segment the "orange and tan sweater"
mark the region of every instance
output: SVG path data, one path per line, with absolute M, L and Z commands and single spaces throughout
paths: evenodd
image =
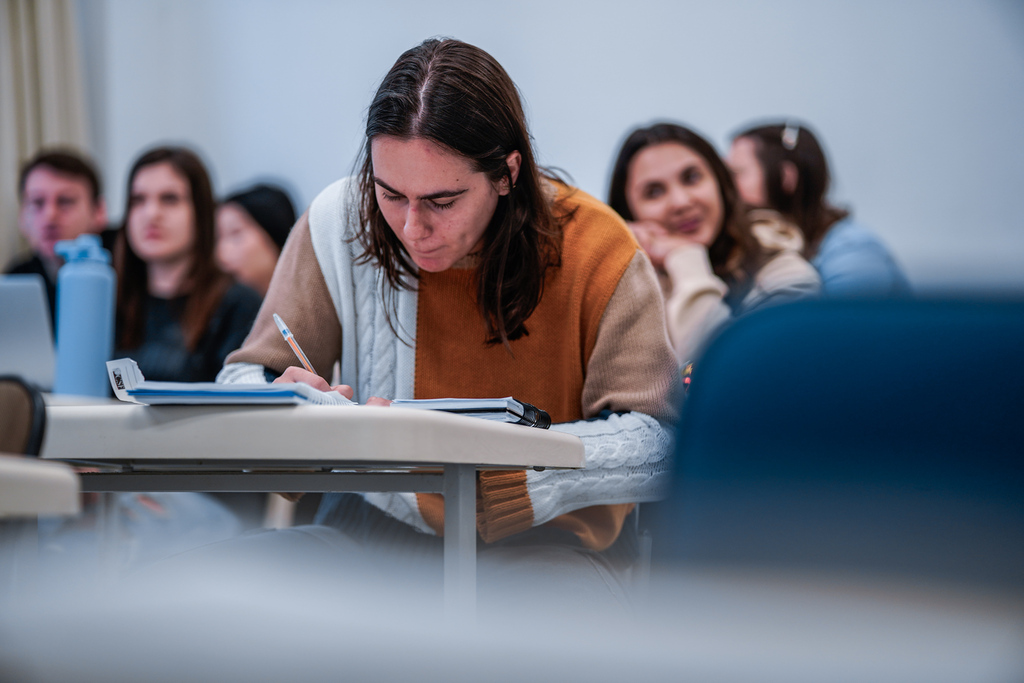
M 343 179 L 324 190 L 290 235 L 261 312 L 244 346 L 229 357 L 218 381 L 262 381 L 264 368 L 280 373 L 295 360 L 270 317 L 276 311 L 286 319 L 318 373 L 329 380 L 335 362 L 340 363 L 342 382 L 353 386 L 358 401 L 373 395 L 393 398 L 488 397 L 511 395 L 549 411 L 556 430 L 577 434 L 584 442 L 586 466 L 580 471 L 482 471 L 478 481 L 478 530 L 484 541 L 493 541 L 544 523 L 574 532 L 588 548 L 604 549 L 614 542 L 633 503 L 656 499 L 667 471 L 670 438 L 664 424 L 673 421 L 678 375 L 667 335 L 658 282 L 652 267 L 619 218 L 603 204 L 584 193 L 559 186 L 560 211 L 574 211 L 564 229 L 560 264 L 548 270 L 543 297 L 526 324 L 528 334 L 505 347 L 485 344 L 485 328 L 476 304 L 475 268 L 471 256 L 443 273 L 422 273 L 413 290 L 390 290 L 374 266 L 355 263 L 360 247 L 350 240 L 357 226 L 352 183 Z M 443 499 L 437 494 L 365 493 L 367 501 L 425 533 L 443 534 Z

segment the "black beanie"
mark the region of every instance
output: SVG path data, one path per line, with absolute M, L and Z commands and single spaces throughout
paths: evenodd
M 247 190 L 231 195 L 224 200 L 223 204 L 234 203 L 243 208 L 264 230 L 278 247 L 282 248 L 296 219 L 294 207 L 288 196 L 280 187 L 264 184 L 258 184 Z

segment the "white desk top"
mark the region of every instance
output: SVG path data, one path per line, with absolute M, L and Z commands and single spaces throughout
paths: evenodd
M 483 467 L 527 468 L 532 467 L 575 468 L 584 466 L 583 444 L 577 437 L 556 432 L 433 411 L 389 407 L 281 406 L 147 406 L 122 403 L 63 405 L 52 402 L 47 408 L 47 431 L 41 455 L 43 459 L 120 463 L 131 461 L 136 465 L 201 462 L 263 464 L 324 466 L 333 463 L 379 465 L 386 463 L 406 465 L 472 464 Z
M 32 458 L 10 455 L 0 455 L 0 518 L 28 517 L 40 515 L 77 514 L 80 508 L 80 487 L 78 477 L 70 467 L 61 463 L 45 462 Z

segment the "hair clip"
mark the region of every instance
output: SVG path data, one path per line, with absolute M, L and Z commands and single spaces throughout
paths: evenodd
M 781 135 L 781 142 L 784 148 L 791 151 L 795 148 L 798 142 L 800 129 L 799 125 L 795 125 L 787 121 Z

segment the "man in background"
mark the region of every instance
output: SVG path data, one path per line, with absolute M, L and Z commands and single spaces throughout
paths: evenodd
M 87 233 L 100 234 L 106 227 L 107 216 L 99 176 L 91 162 L 74 152 L 59 150 L 42 150 L 24 164 L 19 175 L 19 228 L 31 247 L 31 255 L 25 259 L 9 264 L 5 272 L 11 274 L 35 273 L 42 276 L 46 285 L 52 321 L 56 310 L 56 284 L 57 272 L 63 261 L 54 251 L 55 244 L 62 240 L 70 240 Z

